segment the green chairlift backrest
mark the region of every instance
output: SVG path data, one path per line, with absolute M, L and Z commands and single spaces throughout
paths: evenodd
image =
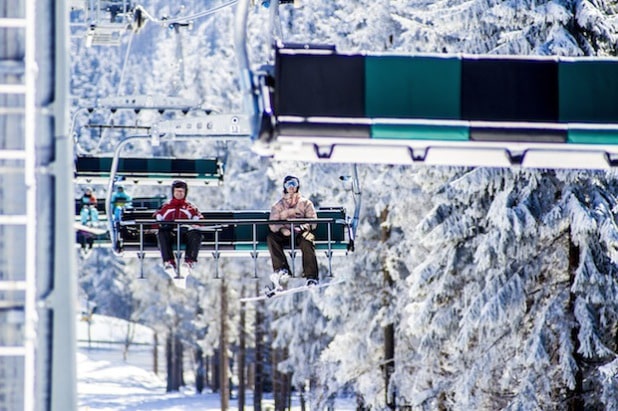
M 193 159 L 171 158 L 158 158 L 120 158 L 118 162 L 117 175 L 128 179 L 161 179 L 180 178 L 190 180 L 222 180 L 221 162 L 216 158 Z M 113 159 L 109 157 L 78 157 L 75 162 L 76 166 L 76 176 L 85 178 L 92 177 L 109 177 Z
M 277 50 L 275 69 L 274 113 L 277 120 L 276 133 L 290 137 L 317 137 L 367 139 L 390 139 L 546 143 L 618 144 L 618 132 L 606 128 L 618 126 L 618 59 L 579 58 L 574 59 L 510 56 L 396 55 L 341 54 L 332 51 L 283 48 Z M 551 125 L 538 127 L 534 124 Z
M 249 210 L 245 211 L 234 211 L 234 219 L 245 220 L 268 220 L 269 216 L 269 211 L 255 210 Z M 253 240 L 253 232 L 254 226 L 251 224 L 242 224 L 237 226 L 235 230 L 237 242 L 247 242 L 251 243 Z M 264 224 L 255 225 L 256 234 L 256 238 L 259 243 L 265 244 L 267 235 L 269 231 L 268 225 Z M 237 246 L 244 246 L 244 244 L 237 244 Z M 250 243 L 247 249 L 252 248 Z
M 560 92 L 559 96 L 560 122 L 573 122 L 586 124 L 605 123 L 616 123 L 618 118 L 618 74 L 615 61 L 584 61 L 580 60 L 574 61 L 567 61 L 559 62 L 558 80 Z M 569 128 L 568 143 L 595 144 L 618 144 L 618 133 L 614 130 L 608 130 L 580 127 Z
M 147 197 L 134 197 L 131 203 L 133 208 L 150 209 L 157 209 L 161 207 L 167 200 L 167 196 L 163 195 Z

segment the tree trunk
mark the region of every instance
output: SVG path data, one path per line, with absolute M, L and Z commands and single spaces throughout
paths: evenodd
M 123 345 L 123 362 L 126 362 L 128 358 L 128 352 L 130 348 L 130 346 L 134 336 L 134 327 L 131 321 L 127 321 L 126 323 L 126 327 L 127 327 Z
M 265 317 L 264 314 L 264 302 L 256 304 L 255 323 L 255 350 L 254 373 L 254 390 L 253 405 L 254 411 L 261 411 L 261 406 L 263 395 L 263 389 L 264 369 L 263 364 L 264 360 L 263 356 L 264 344 L 264 334 L 263 330 Z M 259 285 L 256 281 L 256 294 L 259 293 Z
M 307 406 L 306 402 L 305 393 L 305 388 L 306 387 L 302 386 L 299 388 L 300 406 L 300 411 L 306 411 L 306 406 Z
M 384 364 L 382 370 L 384 377 L 385 403 L 388 409 L 395 410 L 396 404 L 395 395 L 391 394 L 390 381 L 395 368 L 394 358 L 395 352 L 395 328 L 393 323 L 386 324 L 383 329 L 384 343 Z M 385 244 L 390 238 L 391 232 L 390 227 L 386 224 L 389 212 L 389 209 L 387 205 L 380 214 L 380 220 L 381 232 L 380 241 Z M 394 283 L 388 269 L 385 261 L 382 262 L 383 281 L 384 285 L 388 290 L 392 289 Z M 390 304 L 390 299 L 386 294 L 383 303 L 386 306 Z
M 196 392 L 202 393 L 204 386 L 204 371 L 205 373 L 204 364 L 204 357 L 202 348 L 197 348 L 195 352 L 196 370 L 195 384 L 196 388 Z
M 287 356 L 286 350 L 279 348 L 272 349 L 273 389 L 275 403 L 275 410 L 282 411 L 288 408 L 290 396 L 289 379 L 289 375 L 278 371 L 277 366 L 280 362 L 284 361 Z
M 584 364 L 582 356 L 578 353 L 580 346 L 578 336 L 579 330 L 579 326 L 575 325 L 571 331 L 571 337 L 573 344 L 573 356 L 577 364 L 577 371 L 575 377 L 575 389 L 569 390 L 568 397 L 567 407 L 569 411 L 576 411 L 584 409 L 583 390 L 583 374 L 582 369 Z M 575 279 L 575 273 L 579 265 L 579 248 L 573 243 L 569 232 L 569 284 L 572 285 Z M 569 303 L 568 311 L 574 315 L 576 295 L 570 291 L 569 298 Z
M 211 387 L 214 392 L 219 392 L 221 387 L 220 380 L 220 366 L 219 362 L 220 360 L 219 349 L 215 349 L 212 357 L 211 358 Z
M 384 352 L 385 362 L 384 367 L 385 389 L 385 402 L 387 407 L 392 410 L 396 409 L 395 397 L 390 390 L 390 383 L 391 377 L 394 371 L 395 338 L 394 331 L 394 324 L 386 324 L 384 328 Z
M 246 303 L 242 302 L 240 310 L 240 325 L 239 346 L 238 369 L 238 380 L 239 384 L 238 391 L 238 410 L 244 410 L 245 404 L 245 391 L 246 387 L 245 374 L 246 342 L 245 335 L 246 317 L 245 313 L 246 309 Z M 240 295 L 243 296 L 245 291 L 243 286 L 243 288 Z
M 158 334 L 154 332 L 153 339 L 153 371 L 157 376 L 158 374 Z
M 219 343 L 220 349 L 219 351 L 220 355 L 220 382 L 221 388 L 220 392 L 221 410 L 227 410 L 229 407 L 229 399 L 230 395 L 228 369 L 229 361 L 228 355 L 227 332 L 227 325 L 226 321 L 228 312 L 227 305 L 227 297 L 225 280 L 221 278 L 221 285 L 220 292 L 221 296 L 220 319 L 220 339 Z
M 175 338 L 176 349 L 175 347 L 176 362 L 175 360 L 176 366 L 176 374 L 177 372 L 176 378 L 178 382 L 178 388 L 185 385 L 184 378 L 184 363 L 183 358 L 184 354 L 182 341 L 180 339 L 178 335 Z
M 178 391 L 181 385 L 183 384 L 182 377 L 183 372 L 182 367 L 182 343 L 174 332 L 170 332 L 166 340 L 166 351 L 167 373 L 167 392 Z
M 214 391 L 212 383 L 211 372 L 211 357 L 207 355 L 206 355 L 204 359 L 205 373 L 204 371 L 205 379 L 205 386 L 209 387 L 210 388 Z

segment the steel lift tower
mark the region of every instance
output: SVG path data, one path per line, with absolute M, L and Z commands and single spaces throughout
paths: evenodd
M 0 405 L 2 410 L 76 410 L 75 331 L 76 270 L 73 253 L 72 206 L 72 143 L 68 136 L 68 12 L 65 0 L 14 0 L 0 3 Z

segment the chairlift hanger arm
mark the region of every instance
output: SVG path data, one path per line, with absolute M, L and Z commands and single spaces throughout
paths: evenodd
M 114 113 L 119 110 L 131 110 L 137 113 L 143 110 L 154 110 L 161 113 L 171 110 L 179 110 L 186 114 L 190 111 L 200 109 L 198 100 L 176 97 L 152 95 L 132 95 L 130 96 L 116 96 L 99 98 L 89 104 L 85 107 L 81 107 L 74 112 L 71 121 L 70 134 L 73 138 L 79 154 L 88 154 L 90 153 L 79 145 L 79 136 L 75 128 L 76 128 L 77 117 L 86 113 L 90 114 L 97 110 L 108 110 Z M 156 123 L 152 126 L 122 125 L 86 125 L 83 127 L 95 127 L 109 129 L 146 129 L 150 132 Z
M 247 31 L 249 4 L 251 0 L 239 0 L 236 10 L 234 32 L 234 47 L 238 61 L 241 92 L 243 100 L 243 111 L 248 114 L 252 132 L 250 138 L 255 139 L 259 131 L 260 117 L 262 113 L 259 95 L 260 92 L 255 78 L 251 69 L 247 46 Z

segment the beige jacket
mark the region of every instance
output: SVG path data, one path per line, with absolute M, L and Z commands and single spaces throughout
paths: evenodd
M 309 200 L 303 197 L 298 193 L 287 193 L 271 207 L 270 220 L 284 220 L 298 218 L 317 218 L 317 214 L 314 207 L 313 203 Z M 290 224 L 270 224 L 269 226 L 271 231 L 276 232 L 283 228 L 290 229 Z M 316 224 L 312 224 L 312 230 L 316 228 Z

